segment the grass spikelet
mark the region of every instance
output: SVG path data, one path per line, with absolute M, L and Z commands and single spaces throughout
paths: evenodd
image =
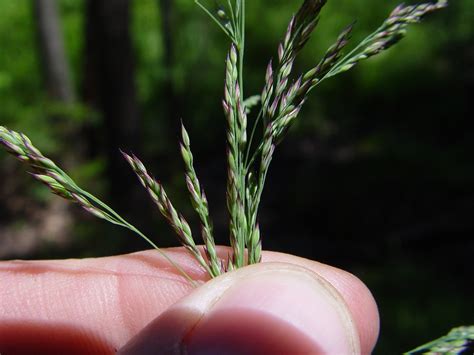
M 201 221 L 201 233 L 204 244 L 205 253 L 208 260 L 208 265 L 213 277 L 219 276 L 222 272 L 221 263 L 217 256 L 216 248 L 213 233 L 212 222 L 210 221 L 207 197 L 204 192 L 198 179 L 193 163 L 193 155 L 191 151 L 189 136 L 183 124 L 181 129 L 182 133 L 181 154 L 185 163 L 186 177 L 186 183 L 191 199 L 192 204 Z
M 196 245 L 189 225 L 183 216 L 179 214 L 168 197 L 163 187 L 147 170 L 142 162 L 134 155 L 130 155 L 126 153 L 122 152 L 122 154 L 133 170 L 141 183 L 148 193 L 152 200 L 156 205 L 161 213 L 166 219 L 178 236 L 181 243 L 208 273 L 212 277 L 212 273 L 206 261 L 201 254 L 200 250 Z

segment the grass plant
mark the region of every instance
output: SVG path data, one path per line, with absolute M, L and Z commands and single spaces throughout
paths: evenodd
M 246 35 L 245 30 L 245 0 L 224 0 L 215 10 L 201 1 L 195 0 L 196 4 L 217 24 L 231 42 L 226 61 L 223 107 L 227 125 L 227 206 L 229 217 L 229 238 L 233 253 L 227 260 L 221 260 L 217 255 L 213 232 L 206 195 L 195 170 L 189 135 L 182 125 L 181 154 L 184 162 L 186 183 L 194 209 L 199 217 L 204 253 L 198 246 L 187 221 L 177 210 L 168 197 L 162 184 L 149 173 L 143 163 L 133 154 L 122 153 L 151 198 L 178 236 L 180 242 L 198 262 L 210 277 L 216 277 L 225 272 L 261 261 L 262 244 L 258 217 L 259 207 L 268 171 L 276 146 L 280 143 L 299 114 L 311 91 L 325 80 L 348 71 L 361 62 L 390 48 L 405 36 L 408 26 L 420 22 L 425 15 L 447 6 L 446 0 L 414 5 L 400 5 L 394 9 L 380 27 L 344 55 L 354 28 L 352 24 L 343 29 L 333 45 L 326 52 L 322 59 L 305 73 L 293 74 L 293 67 L 298 54 L 309 40 L 317 25 L 326 0 L 304 0 L 300 8 L 291 19 L 277 51 L 276 60 L 270 60 L 266 70 L 264 87 L 260 95 L 246 98 L 244 90 L 244 66 Z M 33 177 L 46 185 L 53 193 L 79 205 L 84 209 L 97 217 L 132 231 L 144 239 L 161 253 L 192 283 L 192 278 L 162 252 L 153 241 L 124 219 L 110 207 L 99 199 L 81 188 L 51 160 L 44 156 L 25 135 L 0 126 L 0 142 L 7 151 L 29 166 Z M 259 107 L 258 111 L 252 112 L 253 107 Z

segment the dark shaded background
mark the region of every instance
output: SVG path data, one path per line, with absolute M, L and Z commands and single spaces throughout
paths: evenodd
M 312 95 L 293 130 L 278 150 L 269 176 L 260 218 L 265 248 L 299 255 L 349 269 L 370 286 L 380 307 L 382 326 L 378 354 L 400 353 L 440 335 L 457 325 L 474 323 L 472 267 L 474 220 L 474 172 L 471 94 L 474 90 L 474 7 L 471 0 L 452 0 L 449 8 L 430 17 L 424 24 L 411 28 L 407 39 L 386 53 L 319 87 Z M 160 246 L 177 245 L 173 234 L 160 217 L 118 153 L 118 148 L 135 151 L 161 180 L 178 207 L 197 225 L 186 195 L 178 147 L 179 121 L 182 117 L 191 135 L 198 172 L 207 192 L 219 242 L 226 244 L 225 183 L 225 124 L 220 103 L 223 91 L 224 60 L 228 45 L 223 35 L 190 0 L 60 0 L 0 1 L 0 124 L 27 133 L 37 146 L 69 169 L 78 182 L 104 199 L 156 239 Z M 148 248 L 133 235 L 85 215 L 77 206 L 72 208 L 29 179 L 23 168 L 12 158 L 0 152 L 0 258 L 53 258 L 109 255 Z M 248 5 L 248 44 L 246 68 L 246 94 L 258 94 L 263 84 L 264 69 L 299 2 L 280 0 L 251 0 Z M 296 73 L 313 66 L 338 34 L 351 20 L 358 19 L 354 43 L 379 25 L 398 1 L 332 0 L 324 9 L 320 26 L 297 63 Z

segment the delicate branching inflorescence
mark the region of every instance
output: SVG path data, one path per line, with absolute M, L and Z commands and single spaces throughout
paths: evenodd
M 192 204 L 200 220 L 204 252 L 196 245 L 190 226 L 182 215 L 178 213 L 168 197 L 162 185 L 150 175 L 142 162 L 135 155 L 123 154 L 161 213 L 167 220 L 177 234 L 181 243 L 212 278 L 224 272 L 260 261 L 262 248 L 258 218 L 258 212 L 266 178 L 276 145 L 280 143 L 300 112 L 311 90 L 328 78 L 346 72 L 362 61 L 378 54 L 394 45 L 403 38 L 409 25 L 419 22 L 426 15 L 447 6 L 446 0 L 410 6 L 401 5 L 395 8 L 379 28 L 363 40 L 344 56 L 343 52 L 349 44 L 354 25 L 347 26 L 318 63 L 305 73 L 292 78 L 295 59 L 310 38 L 319 21 L 319 16 L 327 0 L 304 0 L 302 5 L 290 21 L 285 35 L 277 50 L 277 60 L 271 60 L 267 67 L 264 87 L 260 95 L 255 95 L 245 99 L 243 68 L 245 49 L 245 0 L 227 0 L 213 11 L 199 1 L 195 0 L 196 4 L 205 11 L 230 39 L 231 45 L 226 62 L 223 106 L 227 124 L 227 158 L 228 162 L 227 199 L 230 244 L 233 252 L 225 262 L 218 258 L 209 211 L 207 198 L 196 174 L 188 133 L 182 125 L 181 154 L 185 164 L 185 177 Z M 26 136 L 0 126 L 0 142 L 7 150 L 32 168 L 34 177 L 48 186 L 52 192 L 80 205 L 89 212 L 100 218 L 134 231 L 156 248 L 154 243 L 105 204 L 92 195 L 79 188 L 69 176 L 35 148 Z M 259 113 L 251 118 L 251 108 L 260 104 Z M 260 143 L 256 141 L 258 127 L 262 129 Z M 189 278 L 178 266 L 174 264 L 185 276 Z M 248 131 L 249 121 L 252 129 Z

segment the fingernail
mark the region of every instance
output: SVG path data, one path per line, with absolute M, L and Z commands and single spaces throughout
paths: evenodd
M 288 264 L 270 263 L 247 267 L 222 276 L 207 283 L 177 303 L 152 323 L 123 349 L 131 353 L 138 354 L 157 353 L 222 354 L 301 353 L 322 354 L 360 354 L 359 338 L 349 310 L 338 292 L 322 278 L 310 271 L 301 267 Z

